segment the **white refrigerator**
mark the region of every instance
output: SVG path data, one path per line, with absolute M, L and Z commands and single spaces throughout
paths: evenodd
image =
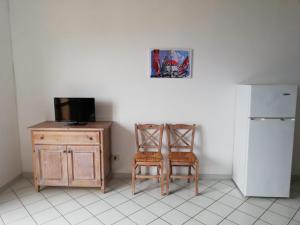
M 294 135 L 297 95 L 297 85 L 239 85 L 237 88 L 236 107 L 234 148 L 233 161 L 233 179 L 240 190 L 245 196 L 274 197 L 289 197 L 290 193 L 290 188 Z

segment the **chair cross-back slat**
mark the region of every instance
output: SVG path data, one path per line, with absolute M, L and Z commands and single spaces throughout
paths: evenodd
M 167 129 L 168 145 L 170 152 L 173 148 L 182 149 L 190 149 L 192 152 L 193 150 L 194 142 L 194 138 L 196 125 L 177 124 L 173 125 L 172 124 L 168 124 L 166 125 Z M 190 135 L 191 133 L 191 137 L 189 141 L 187 136 Z M 183 133 L 180 131 L 183 130 Z
M 135 125 L 136 139 L 136 144 L 139 152 L 142 149 L 157 149 L 160 153 L 162 145 L 162 140 L 164 125 L 150 124 L 137 124 Z
M 141 130 L 142 141 L 143 141 L 140 145 L 140 147 L 142 147 L 146 145 L 147 143 L 151 142 L 155 145 L 153 146 L 159 146 L 159 142 L 158 144 L 156 137 L 155 139 L 155 135 L 159 132 L 159 130 L 155 130 L 155 131 L 151 133 L 147 130 Z
M 177 143 L 178 145 L 181 140 L 186 146 L 190 146 L 190 143 L 189 143 L 184 139 L 187 134 L 190 133 L 191 129 L 189 129 L 182 134 L 182 133 L 177 130 L 174 129 L 173 131 L 175 139 L 175 142 L 171 145 L 176 146 Z

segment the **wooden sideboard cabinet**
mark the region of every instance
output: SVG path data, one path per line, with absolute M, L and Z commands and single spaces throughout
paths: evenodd
M 59 186 L 82 187 L 99 187 L 104 193 L 107 183 L 107 181 L 111 174 L 111 160 L 110 139 L 111 122 L 91 122 L 84 125 L 68 125 L 64 123 L 47 121 L 33 126 L 29 128 L 31 132 L 32 142 L 34 180 L 36 191 L 39 191 L 41 186 Z

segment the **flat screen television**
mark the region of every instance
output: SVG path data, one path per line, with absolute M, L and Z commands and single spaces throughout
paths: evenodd
M 93 98 L 73 98 L 59 97 L 55 97 L 54 100 L 55 116 L 55 120 L 58 122 L 66 122 L 69 124 L 75 124 L 73 125 L 80 124 L 84 124 L 87 122 L 94 122 L 95 120 L 95 99 Z

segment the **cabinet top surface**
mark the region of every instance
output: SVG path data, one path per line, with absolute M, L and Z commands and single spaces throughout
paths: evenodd
M 68 125 L 67 123 L 63 122 L 46 121 L 29 127 L 30 130 L 78 130 L 101 130 L 110 128 L 112 124 L 113 123 L 109 121 L 105 121 L 89 122 L 83 125 Z

